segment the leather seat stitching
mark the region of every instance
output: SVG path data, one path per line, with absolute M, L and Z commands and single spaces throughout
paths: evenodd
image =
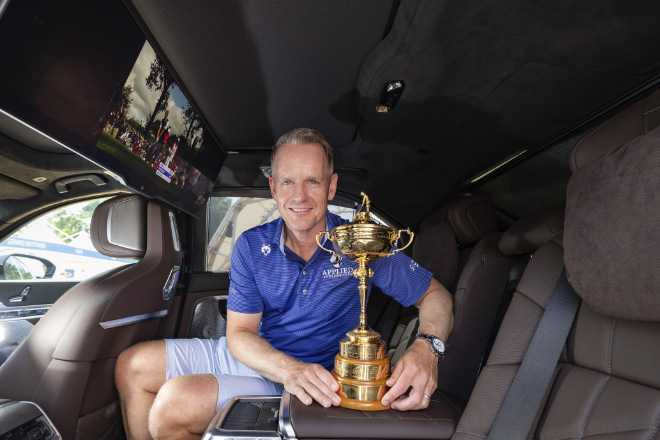
M 462 431 L 456 430 L 455 433 L 460 433 L 464 434 L 471 435 L 483 438 L 487 438 L 487 436 L 485 435 L 475 433 L 466 431 Z
M 611 374 L 611 363 L 612 359 L 613 343 L 613 338 L 615 326 L 616 318 L 612 318 L 612 327 L 610 337 L 609 351 L 608 368 L 608 374 Z
M 586 418 L 579 436 L 579 438 L 583 438 L 586 427 L 594 409 L 597 404 L 600 397 L 606 385 L 611 377 L 609 374 L 606 379 L 600 388 L 592 405 Z
M 601 431 L 592 433 L 585 436 L 571 435 L 573 436 L 557 437 L 548 440 L 564 440 L 572 438 L 584 438 L 592 436 L 599 435 L 617 433 L 629 432 L 641 430 L 645 430 L 652 429 L 658 427 L 650 426 L 639 426 L 641 427 L 628 428 L 624 429 L 616 430 Z

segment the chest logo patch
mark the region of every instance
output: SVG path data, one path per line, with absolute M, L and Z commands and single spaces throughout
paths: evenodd
M 342 263 L 342 259 L 341 255 L 338 254 L 333 252 L 330 259 L 330 263 L 336 268 L 337 268 L 341 267 Z
M 263 244 L 261 250 L 264 256 L 267 256 L 271 251 L 270 245 L 268 244 Z

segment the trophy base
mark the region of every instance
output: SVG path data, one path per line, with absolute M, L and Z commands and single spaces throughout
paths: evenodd
M 340 376 L 334 370 L 332 374 L 339 384 L 340 388 L 338 392 L 341 398 L 340 406 L 346 408 L 367 411 L 377 411 L 390 409 L 390 405 L 384 407 L 380 401 L 389 388 L 385 384 L 389 377 L 381 379 L 369 381 L 352 379 Z

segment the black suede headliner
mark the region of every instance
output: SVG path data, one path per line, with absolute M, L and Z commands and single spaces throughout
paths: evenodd
M 353 195 L 365 190 L 380 207 L 410 226 L 461 187 L 465 180 L 521 149 L 532 150 L 608 105 L 659 73 L 660 43 L 655 30 L 660 18 L 660 3 L 653 1 L 620 2 L 610 1 L 554 1 L 496 0 L 477 2 L 416 1 L 386 2 L 312 2 L 204 1 L 189 5 L 183 1 L 151 1 L 133 2 L 218 136 L 230 149 L 239 152 L 245 147 L 269 147 L 283 131 L 296 126 L 311 126 L 324 132 L 336 147 L 338 167 L 368 170 L 361 173 L 340 173 L 340 190 Z M 268 164 L 268 154 L 228 158 L 216 187 L 264 186 L 268 183 L 255 166 Z M 403 79 L 407 87 L 398 106 L 389 114 L 377 113 L 374 108 L 384 82 Z
M 464 185 L 467 180 L 515 153 L 527 150 L 513 165 L 531 157 L 552 144 L 564 142 L 588 130 L 607 115 L 649 92 L 660 83 L 660 38 L 656 35 L 660 16 L 660 2 L 653 0 L 626 2 L 607 0 L 562 1 L 488 0 L 477 2 L 453 2 L 438 0 L 278 0 L 199 0 L 192 3 L 178 0 L 121 0 L 133 15 L 228 155 L 215 188 L 267 188 L 267 181 L 258 167 L 269 163 L 269 148 L 281 133 L 295 127 L 308 126 L 322 131 L 335 147 L 340 193 L 358 198 L 362 190 L 390 217 L 414 228 L 422 218 L 462 191 L 479 191 L 478 185 Z M 385 81 L 402 80 L 406 86 L 399 104 L 389 113 L 376 113 L 376 103 Z M 536 161 L 535 176 L 562 176 L 553 192 L 564 192 L 565 164 L 560 161 Z M 5 184 L 15 198 L 25 198 L 32 192 L 9 179 L 25 182 L 7 170 Z M 524 188 L 529 182 L 518 181 L 495 186 Z M 112 23 L 121 33 L 122 23 Z

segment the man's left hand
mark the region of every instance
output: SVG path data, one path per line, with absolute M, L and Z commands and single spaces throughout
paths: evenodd
M 428 408 L 430 401 L 425 395 L 431 396 L 437 387 L 438 359 L 430 350 L 426 341 L 417 339 L 405 352 L 398 361 L 390 379 L 385 383 L 391 388 L 382 398 L 381 403 L 385 406 L 390 404 L 391 408 L 402 411 Z M 412 386 L 410 393 L 406 397 L 404 393 Z

